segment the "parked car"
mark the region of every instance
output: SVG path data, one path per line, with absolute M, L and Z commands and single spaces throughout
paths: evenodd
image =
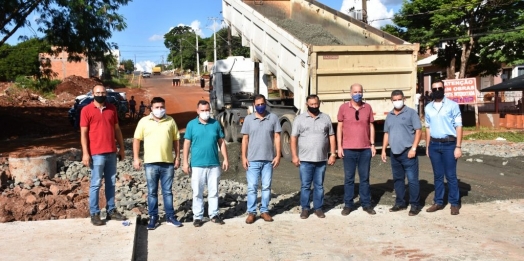
M 68 113 L 68 117 L 70 122 L 75 129 L 80 129 L 79 122 L 80 124 L 80 115 L 81 111 L 84 107 L 88 105 L 94 100 L 93 96 L 86 96 L 81 99 L 77 99 L 74 105 L 69 109 Z M 115 106 L 117 110 L 119 121 L 124 121 L 127 113 L 129 109 L 128 101 L 123 98 L 118 92 L 107 92 L 107 101 Z
M 142 75 L 143 78 L 150 78 L 151 77 L 151 73 L 149 72 L 143 72 Z

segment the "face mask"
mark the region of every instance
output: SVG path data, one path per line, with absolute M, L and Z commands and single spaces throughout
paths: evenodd
M 107 97 L 108 96 L 94 96 L 94 100 L 99 103 L 101 104 L 105 102 Z
M 199 116 L 202 120 L 206 121 L 208 120 L 210 116 L 210 112 L 204 111 L 205 112 L 201 112 L 200 111 Z
M 359 93 L 352 95 L 352 100 L 355 102 L 361 102 L 362 100 L 363 94 Z
M 263 105 L 259 106 L 255 106 L 255 109 L 258 114 L 262 114 L 264 113 L 266 109 L 266 105 Z
M 397 101 L 393 101 L 393 105 L 396 110 L 397 108 L 397 110 L 402 108 L 404 104 L 403 100 L 399 100 Z
M 165 113 L 165 109 L 153 109 L 152 111 L 153 115 L 157 118 L 161 118 L 164 117 Z
M 444 90 L 439 90 L 434 92 L 433 91 L 433 95 L 434 99 L 443 99 L 444 97 Z
M 309 107 L 308 105 L 307 109 L 308 107 L 308 111 L 315 115 L 316 115 L 320 112 L 319 107 Z

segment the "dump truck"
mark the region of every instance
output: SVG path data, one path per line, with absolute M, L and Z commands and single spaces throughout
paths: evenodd
M 154 66 L 152 70 L 153 74 L 154 75 L 160 75 L 162 71 L 162 67 L 158 66 L 155 67 Z
M 361 83 L 364 89 L 364 100 L 373 107 L 376 131 L 377 129 L 376 144 L 381 142 L 385 117 L 392 108 L 390 96 L 392 90 L 402 90 L 406 97 L 406 105 L 413 107 L 413 97 L 416 91 L 417 71 L 416 63 L 419 45 L 407 42 L 335 10 L 316 1 L 308 0 L 282 0 L 260 1 L 222 0 L 223 16 L 233 36 L 241 36 L 242 45 L 250 47 L 250 58 L 254 65 L 251 83 L 245 80 L 243 86 L 231 86 L 237 76 L 222 70 L 213 70 L 213 89 L 210 94 L 210 99 L 213 113 L 222 125 L 229 141 L 238 141 L 241 137 L 240 132 L 244 117 L 253 112 L 252 97 L 259 93 L 267 93 L 269 111 L 278 115 L 282 127 L 281 140 L 282 157 L 291 159 L 290 136 L 295 116 L 307 110 L 306 97 L 311 94 L 317 94 L 321 101 L 321 111 L 329 115 L 333 123 L 337 125 L 337 115 L 339 107 L 350 100 L 350 86 L 354 83 Z M 266 83 L 261 87 L 258 79 L 263 79 Z M 266 76 L 258 76 L 259 72 Z

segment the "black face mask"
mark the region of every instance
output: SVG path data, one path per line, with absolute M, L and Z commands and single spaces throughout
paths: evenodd
M 444 97 L 444 90 L 439 90 L 434 92 L 433 93 L 433 98 L 436 99 L 443 99 Z
M 94 100 L 99 103 L 101 104 L 105 102 L 107 97 L 108 96 L 103 95 L 105 96 L 94 96 Z
M 320 110 L 319 111 L 319 107 L 309 107 L 308 105 L 308 111 L 315 115 L 319 114 Z

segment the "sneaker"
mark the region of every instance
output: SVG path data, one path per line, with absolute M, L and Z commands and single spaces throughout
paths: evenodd
M 166 224 L 171 225 L 176 227 L 180 227 L 184 225 L 173 216 L 171 216 L 166 218 Z
M 115 210 L 114 210 L 106 215 L 106 220 L 112 220 L 123 221 L 127 219 L 126 217 Z
M 219 215 L 216 215 L 210 219 L 211 222 L 221 225 L 225 224 L 225 222 L 224 222 L 222 217 L 218 214 Z
M 156 229 L 158 220 L 158 216 L 151 216 L 149 220 L 149 222 L 147 226 L 148 231 L 149 230 L 153 230 Z
M 341 213 L 343 216 L 346 216 L 350 214 L 352 210 L 350 207 L 344 207 Z
M 203 223 L 202 220 L 198 219 L 195 219 L 193 223 L 194 226 L 197 227 L 201 227 Z
M 100 226 L 105 225 L 105 222 L 104 221 L 100 219 L 100 214 L 93 214 L 95 215 L 91 215 L 91 223 L 96 226 Z

